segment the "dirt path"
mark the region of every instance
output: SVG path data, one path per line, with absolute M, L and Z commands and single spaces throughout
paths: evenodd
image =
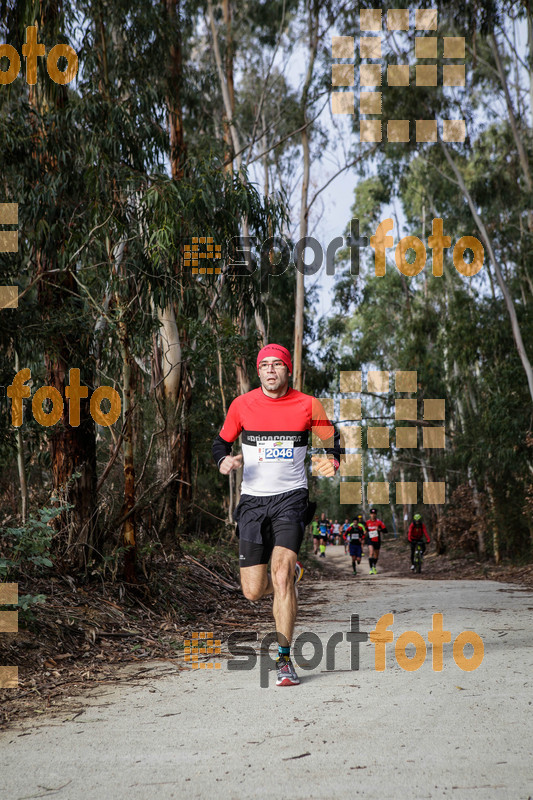
M 220 669 L 182 671 L 162 662 L 145 663 L 145 680 L 92 690 L 79 711 L 28 721 L 0 735 L 0 760 L 2 764 L 2 797 L 110 798 L 232 798 L 333 798 L 499 798 L 527 800 L 533 792 L 530 746 L 532 738 L 533 594 L 523 587 L 489 581 L 431 580 L 389 568 L 384 553 L 378 576 L 368 576 L 368 566 L 354 579 L 342 548 L 328 547 L 325 581 L 300 583 L 301 622 L 295 634 L 314 634 L 302 653 L 309 659 L 323 647 L 323 657 L 308 671 L 301 668 L 302 686 L 291 689 L 276 688 L 263 655 L 252 670 L 231 670 L 227 647 L 218 658 Z M 384 614 L 393 615 L 383 672 L 375 669 L 377 646 L 369 640 L 360 643 L 358 670 L 355 658 L 357 646 L 346 639 L 353 615 L 358 615 L 361 632 L 371 632 Z M 484 659 L 475 670 L 465 671 L 455 662 L 452 643 L 464 630 L 474 631 L 483 639 Z M 443 671 L 434 671 L 428 635 L 434 614 L 441 613 L 453 641 L 443 647 Z M 419 669 L 411 672 L 401 667 L 414 652 L 412 644 L 397 659 L 395 647 L 401 634 L 413 630 L 423 638 L 428 654 Z M 472 656 L 472 645 L 465 645 L 464 658 Z M 270 630 L 266 623 L 259 639 Z

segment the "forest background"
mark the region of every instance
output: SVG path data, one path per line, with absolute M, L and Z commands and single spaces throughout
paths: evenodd
M 211 457 L 211 444 L 234 397 L 258 385 L 255 363 L 258 348 L 268 341 L 281 342 L 294 353 L 294 387 L 329 400 L 335 422 L 341 423 L 341 372 L 362 372 L 361 466 L 364 512 L 370 482 L 390 483 L 390 502 L 379 504 L 379 514 L 399 536 L 415 511 L 421 511 L 439 552 L 473 553 L 480 559 L 525 563 L 531 559 L 533 532 L 533 438 L 532 431 L 533 249 L 533 22 L 528 2 L 411 3 L 409 9 L 438 8 L 439 86 L 383 87 L 381 120 L 415 119 L 465 119 L 467 135 L 462 143 L 360 142 L 358 90 L 360 11 L 376 4 L 291 0 L 199 2 L 181 0 L 4 1 L 0 3 L 0 38 L 21 53 L 27 26 L 35 24 L 46 49 L 64 41 L 79 53 L 77 79 L 64 86 L 51 80 L 40 58 L 36 85 L 28 85 L 23 74 L 0 90 L 0 202 L 18 203 L 19 254 L 0 253 L 0 284 L 19 286 L 19 308 L 0 311 L 0 384 L 7 387 L 21 368 L 31 368 L 31 395 L 44 385 L 53 386 L 64 399 L 69 369 L 78 368 L 90 395 L 81 404 L 80 426 L 69 426 L 67 401 L 60 422 L 48 428 L 35 421 L 28 398 L 21 427 L 11 425 L 11 403 L 3 397 L 0 416 L 1 580 L 20 581 L 54 572 L 79 580 L 121 581 L 130 586 L 150 578 L 150 567 L 163 551 L 179 560 L 196 542 L 207 548 L 235 547 L 234 513 L 241 475 L 219 476 Z M 455 270 L 448 250 L 442 278 L 432 276 L 430 255 L 422 273 L 408 278 L 397 269 L 390 249 L 386 276 L 375 277 L 372 248 L 361 249 L 361 275 L 351 275 L 349 247 L 338 250 L 334 276 L 304 275 L 292 265 L 282 272 L 269 262 L 269 248 L 252 247 L 248 274 L 236 276 L 230 268 L 234 237 L 282 237 L 292 244 L 320 228 L 324 196 L 336 186 L 352 195 L 353 209 L 329 234 L 349 238 L 350 217 L 359 219 L 360 235 L 373 236 L 380 220 L 393 217 L 395 242 L 408 233 L 427 243 L 433 218 L 442 218 L 453 245 L 461 236 L 476 236 L 485 249 L 484 269 L 469 279 Z M 395 372 L 417 372 L 417 403 L 417 444 L 422 445 L 424 399 L 445 399 L 446 448 L 396 447 L 396 429 L 410 424 L 395 418 Z M 355 114 L 341 117 L 332 113 L 332 36 L 355 36 Z M 334 481 L 310 477 L 311 495 L 330 518 L 351 518 L 362 506 L 341 502 L 341 483 L 358 479 L 341 473 Z M 192 237 L 210 237 L 222 247 L 222 274 L 197 276 L 185 260 Z M 465 87 L 441 86 L 443 36 L 465 37 Z M 415 29 L 391 33 L 383 24 L 383 74 L 387 64 L 430 62 L 414 57 Z M 121 416 L 112 427 L 97 426 L 88 409 L 91 392 L 107 384 L 121 396 Z M 422 482 L 446 482 L 446 503 L 422 504 Z M 368 448 L 368 428 L 389 428 L 388 447 Z M 417 484 L 417 502 L 396 502 L 395 483 Z M 389 390 L 369 391 L 368 371 L 389 372 Z M 28 593 L 25 603 L 37 605 L 43 596 Z M 383 21 L 394 3 L 381 5 Z

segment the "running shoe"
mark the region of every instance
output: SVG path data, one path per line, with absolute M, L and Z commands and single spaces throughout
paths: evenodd
M 276 686 L 295 686 L 300 684 L 300 681 L 295 671 L 290 658 L 286 656 L 282 656 L 277 658 L 277 675 Z
M 410 568 L 412 572 L 413 571 L 415 570 L 415 566 L 413 563 Z
M 296 584 L 301 580 L 304 570 L 303 566 L 301 562 L 297 561 L 295 567 L 295 574 L 294 583 Z

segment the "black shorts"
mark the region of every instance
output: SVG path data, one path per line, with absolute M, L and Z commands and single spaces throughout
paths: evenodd
M 243 495 L 233 517 L 238 521 L 239 549 L 239 567 L 245 567 L 269 563 L 274 546 L 282 546 L 298 553 L 303 539 L 305 527 L 304 523 L 308 502 L 308 489 L 298 489 L 293 491 L 270 496 L 259 496 Z
M 368 543 L 368 545 L 372 546 L 376 551 L 380 549 L 380 540 L 376 540 L 376 541 L 369 540 Z

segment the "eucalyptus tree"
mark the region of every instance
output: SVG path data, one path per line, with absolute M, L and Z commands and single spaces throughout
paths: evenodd
M 480 492 L 486 493 L 491 516 L 491 530 L 478 531 L 478 550 L 490 549 L 496 557 L 529 547 L 531 525 L 523 511 L 532 471 L 527 433 L 531 426 L 528 344 L 532 333 L 531 295 L 529 159 L 531 137 L 526 110 L 530 111 L 528 73 L 512 49 L 513 32 L 526 12 L 516 5 L 486 3 L 466 6 L 452 18 L 449 7 L 439 5 L 439 27 L 446 35 L 459 36 L 470 30 L 476 36 L 467 41 L 467 96 L 421 87 L 383 91 L 383 131 L 389 119 L 441 118 L 465 117 L 468 133 L 465 143 L 384 143 L 376 153 L 375 176 L 358 185 L 353 215 L 361 220 L 363 233 L 371 237 L 384 213 L 395 218 L 395 234 L 402 236 L 401 228 L 427 242 L 431 219 L 441 217 L 453 245 L 463 235 L 477 236 L 485 246 L 484 270 L 470 279 L 458 275 L 447 255 L 442 278 L 432 277 L 430 262 L 420 276 L 408 278 L 389 266 L 385 278 L 367 279 L 362 287 L 345 278 L 338 286 L 339 311 L 352 309 L 348 321 L 339 316 L 329 321 L 329 337 L 342 332 L 346 363 L 390 364 L 390 368 L 417 369 L 422 390 L 447 399 L 448 446 L 444 458 L 432 454 L 428 462 L 446 473 L 450 490 L 462 483 L 470 485 L 472 502 L 476 506 Z M 396 50 L 392 60 L 409 61 L 407 49 L 412 46 L 412 35 L 391 37 Z M 507 506 L 511 485 L 514 489 L 513 522 L 506 521 L 502 509 Z M 428 453 L 408 458 L 422 463 Z M 505 402 L 513 417 L 509 425 Z M 507 529 L 500 542 L 496 533 Z
M 23 266 L 19 278 L 40 324 L 26 331 L 17 324 L 26 320 L 25 314 L 14 318 L 14 347 L 23 366 L 25 358 L 39 356 L 45 364 L 39 375 L 64 398 L 69 367 L 82 368 L 86 382 L 94 387 L 94 369 L 90 362 L 87 308 L 77 290 L 77 254 L 86 229 L 83 216 L 84 156 L 76 95 L 70 86 L 57 84 L 48 76 L 44 59 L 38 59 L 36 82 L 29 84 L 21 77 L 3 88 L 0 99 L 5 137 L 1 157 L 6 197 L 19 205 Z M 94 422 L 89 411 L 88 398 L 81 401 L 80 424 L 76 427 L 70 425 L 67 404 L 63 403 L 63 415 L 48 436 L 55 501 L 66 508 L 56 520 L 64 534 L 58 544 L 73 551 L 68 554 L 78 563 L 84 563 L 88 548 L 97 546 L 97 529 L 95 523 L 96 481 L 96 455 Z M 57 4 L 43 2 L 36 11 L 33 3 L 7 4 L 3 33 L 20 52 L 25 38 L 26 28 L 37 23 L 39 40 L 48 48 L 65 39 L 67 29 L 71 29 L 73 21 L 70 7 L 61 11 Z

